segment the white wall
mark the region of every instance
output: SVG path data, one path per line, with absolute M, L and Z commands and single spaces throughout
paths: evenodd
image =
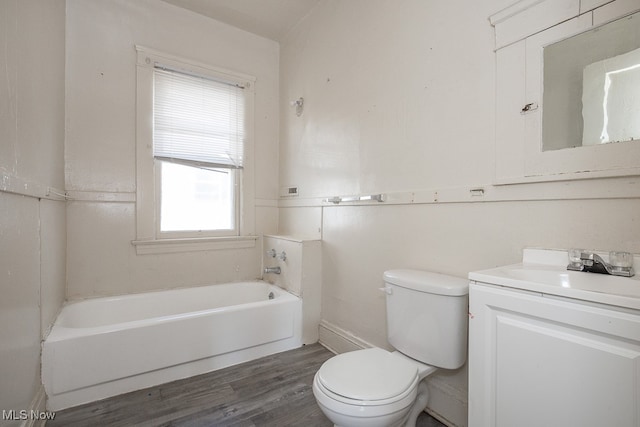
M 73 298 L 234 281 L 259 277 L 261 246 L 259 241 L 255 248 L 156 255 L 137 255 L 130 241 L 135 240 L 136 143 L 135 138 L 136 53 L 134 45 L 141 45 L 177 56 L 256 77 L 255 96 L 255 167 L 256 233 L 274 233 L 277 227 L 278 161 L 278 139 L 279 47 L 276 43 L 157 0 L 67 0 L 66 110 L 67 115 L 66 162 L 66 186 L 74 200 L 68 203 L 68 297 Z
M 65 10 L 64 1 L 4 0 L 0 2 L 0 45 L 3 49 L 0 74 L 0 234 L 0 410 L 27 410 L 41 389 L 40 374 L 40 340 L 48 330 L 64 300 L 66 223 L 64 201 L 53 193 L 62 193 L 64 186 L 63 146 L 64 142 L 64 50 Z
M 281 200 L 280 233 L 312 235 L 320 228 L 323 240 L 323 281 L 322 320 L 370 344 L 386 347 L 384 296 L 378 291 L 383 270 L 394 268 L 417 268 L 466 277 L 469 271 L 519 262 L 523 247 L 618 249 L 640 253 L 640 203 L 637 178 L 507 186 L 491 186 L 494 174 L 495 71 L 494 36 L 487 17 L 508 5 L 510 0 L 481 2 L 352 0 L 324 0 L 290 35 L 281 46 L 281 114 L 280 185 L 298 185 L 300 197 Z M 431 408 L 458 425 L 466 425 L 466 367 L 454 373 L 441 373 L 431 382 L 439 397 L 432 399 Z M 395 197 L 387 203 L 364 206 L 332 206 L 322 202 L 323 197 L 383 192 Z M 305 113 L 297 118 L 287 102 L 304 96 Z M 477 199 L 470 196 L 469 189 L 483 187 L 486 195 Z
M 459 2 L 405 0 L 397 2 L 379 1 L 328 1 L 323 2 L 288 38 L 281 48 L 282 113 L 281 182 L 299 185 L 301 197 L 429 188 L 433 186 L 455 186 L 475 182 L 489 182 L 492 175 L 492 151 L 487 149 L 492 142 L 494 94 L 493 31 L 486 18 L 508 1 L 485 2 L 481 5 Z M 298 119 L 285 101 L 305 97 L 305 113 Z

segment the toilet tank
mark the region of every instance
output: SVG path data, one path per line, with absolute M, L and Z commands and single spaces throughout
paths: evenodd
M 414 270 L 391 270 L 384 273 L 386 296 L 388 341 L 396 349 L 411 358 L 433 366 L 448 369 L 456 369 L 465 364 L 467 353 L 468 305 L 468 280 L 436 273 Z

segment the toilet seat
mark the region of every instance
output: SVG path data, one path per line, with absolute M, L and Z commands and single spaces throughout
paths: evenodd
M 326 388 L 318 379 L 318 374 L 314 379 L 314 385 L 315 389 L 321 396 L 316 395 L 320 403 L 331 406 L 338 405 L 342 407 L 350 407 L 358 411 L 362 411 L 365 407 L 368 413 L 374 412 L 380 414 L 401 410 L 412 404 L 416 396 L 417 388 L 417 380 L 401 395 L 389 399 L 372 401 L 351 399 L 347 397 L 338 394 Z
M 370 348 L 341 354 L 330 359 L 323 364 L 316 374 L 316 382 L 319 389 L 329 397 L 345 404 L 363 406 L 379 406 L 388 405 L 404 400 L 415 392 L 419 379 L 418 366 L 406 359 L 384 350 L 377 348 Z

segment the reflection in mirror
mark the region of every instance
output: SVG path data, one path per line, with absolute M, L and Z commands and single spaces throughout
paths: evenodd
M 544 48 L 544 88 L 543 92 L 542 147 L 543 151 L 640 139 L 640 12 L 553 44 Z
M 596 62 L 585 67 L 583 74 L 582 112 L 584 123 L 584 130 L 582 140 L 582 145 L 596 145 L 596 144 L 640 139 L 640 48 L 627 53 Z

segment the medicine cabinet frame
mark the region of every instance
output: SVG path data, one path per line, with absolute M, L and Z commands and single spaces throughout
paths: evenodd
M 640 175 L 640 141 L 629 141 L 548 151 L 542 151 L 543 71 L 543 50 L 546 46 L 640 11 L 640 3 L 636 0 L 520 0 L 511 6 L 491 16 L 488 20 L 495 29 L 496 51 L 496 108 L 495 185 L 506 184 Z

